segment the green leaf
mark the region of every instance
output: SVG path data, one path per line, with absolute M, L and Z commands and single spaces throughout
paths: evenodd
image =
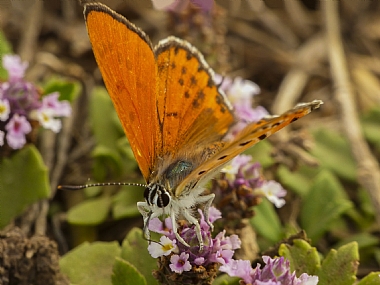
M 359 188 L 357 192 L 358 202 L 360 206 L 360 208 L 363 212 L 365 214 L 369 216 L 374 217 L 374 210 L 373 205 L 371 201 L 371 198 L 367 190 L 364 189 L 360 187 Z
M 102 197 L 86 200 L 76 205 L 69 210 L 67 218 L 68 222 L 75 225 L 96 225 L 100 224 L 105 221 L 108 215 L 110 209 L 111 203 L 111 198 L 107 196 L 102 196 Z
M 137 208 L 136 203 L 142 199 L 143 195 L 143 188 L 135 186 L 128 186 L 120 188 L 120 190 L 113 198 L 112 214 L 115 219 L 120 219 L 129 217 L 133 217 L 139 215 L 139 212 Z
M 317 175 L 321 168 L 314 168 L 305 166 L 301 166 L 297 171 L 293 172 L 289 170 L 286 166 L 280 165 L 278 169 L 277 174 L 281 183 L 285 189 L 288 189 L 292 190 L 300 196 L 303 197 L 307 194 L 312 184 L 312 179 Z
M 99 181 L 103 181 L 108 175 L 119 176 L 122 172 L 123 166 L 121 157 L 117 150 L 108 147 L 104 145 L 99 144 L 93 149 L 92 155 L 95 159 L 93 167 L 94 177 Z
M 251 220 L 251 224 L 260 235 L 264 237 L 268 240 L 272 242 L 273 244 L 279 241 L 283 238 L 283 233 L 280 220 L 275 210 L 273 205 L 268 200 L 264 199 L 259 205 L 255 207 L 255 216 Z
M 142 274 L 130 263 L 129 262 L 118 257 L 117 256 L 113 269 L 112 280 L 112 284 L 115 285 L 145 285 L 147 284 L 146 280 Z
M 117 118 L 116 112 L 113 105 L 111 100 L 107 92 L 104 88 L 95 88 L 92 94 L 90 104 L 90 116 L 93 130 L 97 143 L 103 146 L 114 150 L 117 146 L 116 142 L 120 137 L 124 136 L 118 119 L 115 119 L 115 115 Z
M 4 158 L 0 159 L 0 229 L 7 225 L 10 221 L 12 219 L 23 212 L 27 207 L 41 199 L 50 197 L 50 189 L 48 177 L 48 170 L 44 163 L 40 154 L 34 145 L 26 145 L 25 147 L 17 151 L 9 158 Z
M 322 165 L 340 177 L 349 181 L 356 182 L 357 178 L 356 165 L 355 161 L 351 152 L 351 149 L 347 139 L 342 135 L 336 132 L 331 131 L 326 129 L 321 129 L 313 133 L 315 141 L 315 147 L 310 150 L 311 154 L 318 158 Z
M 348 244 L 341 247 L 337 250 L 332 249 L 324 260 L 323 259 L 322 265 L 317 275 L 319 276 L 319 281 L 318 285 L 349 285 L 354 283 L 356 279 L 356 274 L 359 262 L 359 257 L 357 243 L 353 242 Z
M 99 180 L 103 180 L 110 174 L 115 177 L 120 176 L 123 171 L 122 157 L 119 150 L 118 139 L 125 136 L 122 129 L 111 100 L 107 92 L 104 88 L 96 88 L 92 94 L 90 104 L 90 117 L 92 124 L 92 128 L 97 144 L 97 145 L 93 153 L 95 159 L 94 172 L 94 176 Z
M 58 78 L 54 77 L 52 78 L 51 78 L 45 83 L 43 87 L 44 91 L 43 95 L 46 95 L 54 92 L 58 92 L 60 93 L 59 100 L 66 100 L 70 102 L 73 102 L 79 95 L 81 91 L 81 84 L 78 83 L 80 82 L 74 81 L 70 81 L 66 79 Z
M 248 155 L 252 155 L 254 161 L 258 161 L 264 169 L 274 164 L 274 161 L 271 155 L 273 148 L 269 141 L 265 140 L 264 140 L 262 141 L 246 151 L 244 153 Z
M 303 273 L 307 273 L 314 276 L 319 269 L 321 265 L 320 264 L 320 260 L 318 252 L 315 247 L 313 247 L 308 243 L 304 240 L 299 239 L 293 241 L 293 245 L 285 244 L 281 244 L 279 250 L 279 255 L 284 257 L 290 261 L 291 273 L 295 270 L 298 277 Z
M 117 148 L 121 156 L 123 165 L 123 170 L 125 173 L 129 173 L 134 172 L 137 167 L 137 161 L 136 161 L 131 148 L 128 140 L 126 136 L 122 136 L 124 137 L 119 138 L 116 143 L 117 144 Z
M 148 284 L 158 284 L 157 280 L 152 276 L 152 271 L 158 268 L 157 267 L 156 260 L 150 256 L 147 249 L 148 243 L 143 237 L 143 233 L 141 229 L 133 228 L 124 240 L 122 244 L 122 248 L 121 257 L 135 266 L 145 277 Z
M 332 223 L 336 219 L 353 206 L 350 200 L 346 198 L 346 195 L 340 183 L 335 176 L 325 169 L 317 176 L 309 192 L 303 202 L 300 215 L 302 229 L 303 227 L 309 236 L 312 240 L 315 244 L 323 234 L 328 231 Z
M 336 246 L 342 246 L 351 242 L 355 242 L 358 244 L 358 248 L 361 249 L 370 248 L 371 250 L 379 244 L 379 238 L 374 236 L 369 233 L 365 232 L 361 232 L 356 234 L 348 236 L 348 237 L 337 244 Z
M 235 277 L 231 277 L 226 274 L 221 274 L 223 275 L 220 275 L 213 281 L 212 285 L 237 285 L 241 284 L 238 282 L 242 279 L 241 278 Z
M 380 284 L 380 271 L 376 272 L 372 272 L 365 277 L 357 283 L 355 284 L 358 285 L 376 285 Z
M 10 44 L 7 40 L 3 32 L 0 29 L 0 80 L 1 80 L 5 81 L 8 77 L 8 72 L 3 68 L 2 61 L 4 55 L 9 54 L 13 54 L 12 49 Z
M 119 257 L 120 253 L 120 245 L 116 242 L 107 243 L 105 242 L 96 242 L 91 244 L 87 243 L 84 243 L 63 256 L 60 260 L 60 266 L 61 270 L 70 280 L 72 284 L 81 285 L 112 285 L 111 279 L 112 269 L 115 261 L 115 257 Z
M 377 150 L 380 151 L 380 131 L 379 133 L 380 125 L 380 108 L 378 107 L 372 110 L 364 115 L 361 121 L 364 134 L 367 140 L 376 146 Z
M 100 195 L 103 191 L 103 186 L 95 186 L 93 187 L 88 187 L 83 190 L 86 197 L 89 198 L 96 197 Z M 88 181 L 87 184 L 97 183 L 95 181 Z

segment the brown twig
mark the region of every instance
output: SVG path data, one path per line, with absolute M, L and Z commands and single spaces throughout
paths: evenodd
M 246 0 L 251 10 L 255 12 L 258 19 L 261 23 L 271 31 L 279 38 L 289 47 L 294 48 L 299 45 L 299 41 L 293 31 L 289 26 L 285 24 L 283 20 L 276 15 L 272 10 L 267 8 L 263 1 Z
M 296 103 L 308 81 L 310 76 L 308 71 L 309 71 L 316 67 L 326 56 L 325 41 L 321 34 L 317 34 L 311 38 L 295 52 L 296 56 L 294 60 L 295 65 L 291 68 L 280 85 L 279 90 L 272 107 L 273 114 L 278 114 L 293 107 Z
M 358 181 L 368 192 L 374 207 L 376 219 L 380 225 L 380 171 L 378 163 L 372 155 L 369 148 L 364 139 L 361 130 L 358 113 L 355 104 L 355 97 L 348 70 L 346 58 L 344 53 L 340 31 L 338 8 L 339 1 L 322 1 L 322 11 L 325 17 L 326 33 L 328 44 L 328 49 L 331 72 L 335 87 L 335 95 L 341 109 L 341 116 L 343 128 L 348 139 L 358 167 Z
M 43 13 L 43 1 L 34 1 L 30 11 L 25 13 L 26 20 L 24 22 L 24 26 L 18 48 L 18 53 L 23 60 L 30 62 L 34 57 L 37 46 L 37 42 L 40 31 L 42 25 Z

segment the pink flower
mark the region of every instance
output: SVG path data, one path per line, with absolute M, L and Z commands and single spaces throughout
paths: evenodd
M 202 251 L 198 251 L 198 239 L 194 225 L 189 226 L 185 224 L 180 230 L 179 234 L 187 243 L 194 246 L 188 247 L 177 241 L 176 237 L 172 232 L 171 218 L 165 219 L 165 223 L 160 222 L 158 219 L 152 219 L 149 226 L 150 230 L 164 234 L 161 238 L 159 243 L 151 244 L 148 246 L 148 250 L 151 256 L 156 258 L 164 255 L 163 253 L 168 251 L 163 250 L 164 244 L 171 245 L 170 241 L 175 242 L 175 249 L 172 250 L 175 254 L 170 257 L 170 267 L 171 271 L 181 274 L 185 271 L 190 271 L 193 266 L 207 266 L 212 263 L 228 264 L 231 261 L 234 253 L 234 250 L 240 248 L 241 243 L 237 235 L 225 236 L 225 231 L 221 232 L 213 239 L 210 233 L 210 226 L 204 221 L 204 215 L 200 209 L 199 211 L 201 218 L 200 224 L 201 228 L 201 234 L 205 243 Z M 209 207 L 209 219 L 211 223 L 221 217 L 221 212 L 213 207 Z M 164 228 L 170 228 L 169 231 Z
M 318 276 L 311 276 L 305 273 L 304 273 L 297 279 L 295 272 L 291 273 L 290 268 L 290 262 L 283 257 L 272 259 L 267 256 L 263 256 L 263 260 L 266 265 L 261 269 L 259 263 L 254 270 L 251 267 L 250 261 L 244 260 L 234 260 L 220 267 L 220 271 L 224 272 L 233 277 L 239 277 L 243 279 L 246 284 L 267 285 L 316 285 L 318 282 Z
M 29 133 L 32 129 L 30 124 L 26 119 L 24 116 L 21 116 L 17 114 L 14 114 L 13 116 L 6 126 L 7 133 L 6 137 L 8 145 L 14 149 L 20 149 L 26 142 L 26 140 L 25 135 Z
M 68 101 L 60 101 L 58 100 L 59 96 L 59 92 L 54 92 L 52 93 L 44 96 L 42 100 L 42 107 L 40 108 L 52 110 L 54 118 L 55 117 L 66 117 L 70 116 L 71 112 L 71 107 Z
M 218 251 L 210 255 L 209 260 L 211 262 L 215 262 L 219 263 L 223 265 L 229 263 L 232 259 L 234 252 L 233 250 L 225 249 L 227 250 L 219 249 Z
M 232 104 L 234 108 L 234 112 L 239 122 L 233 126 L 226 138 L 226 140 L 230 140 L 234 138 L 248 123 L 258 121 L 269 114 L 264 107 L 260 106 L 253 108 L 253 97 L 260 93 L 260 89 L 258 85 L 251 81 L 242 79 L 241 77 L 237 77 L 232 80 L 231 78 L 227 77 L 223 77 L 219 75 L 215 75 L 214 78 L 215 82 L 221 84 L 220 88 L 227 96 L 227 97 Z
M 68 116 L 71 114 L 71 108 L 70 104 L 66 101 L 58 101 L 59 93 L 55 92 L 50 94 L 43 97 L 41 107 L 31 112 L 30 117 L 39 121 L 39 122 L 45 129 L 49 129 L 56 133 L 60 131 L 62 125 L 60 120 L 55 117 Z
M 252 284 L 253 280 L 252 275 L 254 270 L 251 266 L 251 262 L 248 260 L 232 260 L 227 264 L 225 264 L 220 267 L 220 271 L 227 273 L 229 276 L 234 277 L 239 277 L 243 279 L 247 284 Z
M 183 252 L 179 255 L 175 254 L 171 256 L 170 260 L 171 264 L 169 266 L 173 272 L 179 273 L 180 274 L 185 271 L 190 271 L 192 267 L 189 261 L 188 262 L 189 254 Z
M 3 58 L 3 66 L 8 72 L 9 77 L 9 81 L 12 81 L 21 79 L 24 77 L 25 71 L 28 66 L 28 62 L 21 62 L 21 58 L 17 55 L 4 55 Z
M 230 163 L 225 166 L 221 171 L 221 172 L 226 174 L 226 178 L 230 181 L 234 181 L 236 178 L 237 173 L 238 175 L 239 170 L 243 169 L 243 167 L 248 166 L 252 159 L 252 156 L 242 154 L 233 158 Z

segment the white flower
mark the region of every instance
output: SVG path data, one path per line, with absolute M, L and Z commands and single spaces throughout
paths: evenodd
M 270 181 L 266 181 L 260 188 L 261 192 L 266 196 L 268 200 L 274 204 L 277 208 L 281 208 L 285 203 L 285 200 L 280 198 L 285 196 L 286 194 L 286 190 L 277 182 L 272 180 Z
M 9 101 L 6 99 L 0 99 L 0 121 L 6 121 L 9 117 L 10 112 L 10 108 Z
M 148 251 L 153 258 L 157 258 L 161 256 L 167 256 L 172 252 L 177 249 L 176 242 L 176 240 L 172 240 L 165 236 L 161 236 L 159 244 L 158 242 L 154 242 L 150 243 L 148 247 Z
M 54 132 L 57 133 L 60 131 L 61 127 L 61 122 L 59 119 L 55 119 L 54 116 L 55 115 L 54 110 L 47 108 L 40 108 L 40 109 L 33 111 L 30 116 L 34 119 L 38 120 L 41 125 L 46 129 L 50 129 Z

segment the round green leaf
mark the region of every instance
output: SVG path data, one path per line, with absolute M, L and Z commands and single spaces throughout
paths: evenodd
M 69 223 L 76 225 L 96 225 L 100 224 L 105 221 L 108 215 L 110 209 L 111 203 L 111 198 L 107 196 L 96 198 L 83 201 L 83 202 L 76 205 L 69 210 L 67 219 Z
M 117 257 L 113 268 L 112 280 L 112 284 L 115 285 L 145 285 L 147 284 L 146 280 L 142 274 L 136 269 L 137 268 L 127 261 Z
M 135 266 L 145 277 L 148 284 L 158 284 L 157 280 L 152 276 L 152 271 L 157 268 L 157 264 L 155 259 L 150 256 L 147 249 L 148 243 L 143 237 L 142 230 L 137 228 L 133 228 L 124 240 L 122 244 L 122 248 L 121 257 Z
M 0 228 L 2 228 L 9 223 L 11 219 L 22 213 L 27 207 L 39 200 L 50 196 L 50 189 L 48 177 L 48 170 L 44 163 L 40 154 L 34 145 L 27 145 L 9 158 L 0 159 Z
M 356 280 L 356 275 L 359 262 L 358 246 L 356 242 L 353 242 L 348 244 L 341 247 L 337 250 L 332 249 L 323 261 L 320 269 L 318 274 L 319 278 L 319 282 L 318 285 L 349 285 L 353 284 Z
M 111 277 L 113 266 L 115 261 L 115 257 L 119 257 L 120 253 L 120 245 L 116 242 L 107 243 L 105 242 L 96 242 L 91 244 L 87 243 L 84 243 L 63 256 L 60 261 L 60 266 L 61 270 L 70 280 L 72 284 L 81 285 L 112 285 Z
M 299 239 L 293 241 L 293 245 L 281 244 L 279 250 L 279 255 L 284 257 L 290 261 L 291 272 L 296 271 L 296 275 L 299 276 L 303 273 L 307 273 L 314 276 L 320 267 L 320 260 L 318 252 L 315 247 L 313 247 L 308 243 L 304 240 Z

